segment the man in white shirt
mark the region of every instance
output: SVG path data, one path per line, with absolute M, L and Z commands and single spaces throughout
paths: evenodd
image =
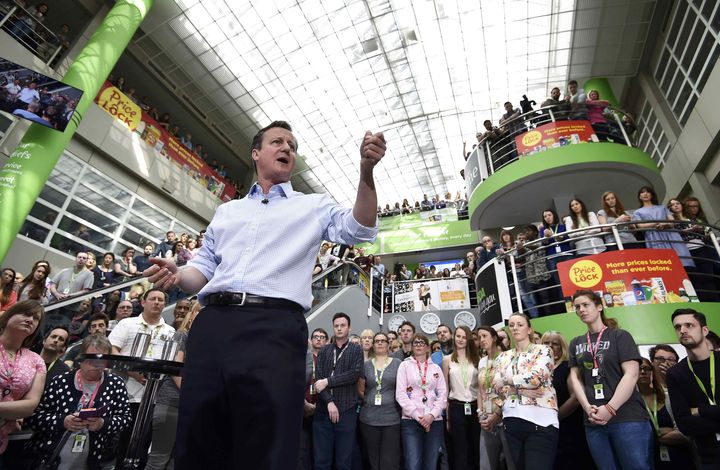
M 17 103 L 20 104 L 24 104 L 23 108 L 27 108 L 27 104 L 28 105 L 33 102 L 40 102 L 40 96 L 37 90 L 36 91 L 37 83 L 32 81 L 29 85 L 21 90 L 18 97 L 18 101 L 23 103 Z

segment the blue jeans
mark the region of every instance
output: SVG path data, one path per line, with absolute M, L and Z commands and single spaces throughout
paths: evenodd
M 439 450 L 443 443 L 443 421 L 434 421 L 427 433 L 420 424 L 413 420 L 403 419 L 401 423 L 401 432 L 404 455 L 405 470 L 436 470 L 439 454 Z
M 528 293 L 531 289 L 526 279 L 525 269 L 517 270 L 517 275 L 520 293 L 520 297 L 522 302 L 523 311 L 527 313 L 532 318 L 536 318 L 539 316 L 539 312 L 535 307 L 537 304 L 534 298 L 534 295 Z
M 331 422 L 328 413 L 316 411 L 313 421 L 313 453 L 315 470 L 329 470 L 333 468 L 333 460 L 335 470 L 352 470 L 352 458 L 356 440 L 357 415 L 356 408 L 355 407 L 340 413 L 340 420 L 335 425 Z
M 654 469 L 653 446 L 653 432 L 650 421 L 638 421 L 614 423 L 603 426 L 585 426 L 586 438 L 593 458 L 599 470 L 650 470 Z

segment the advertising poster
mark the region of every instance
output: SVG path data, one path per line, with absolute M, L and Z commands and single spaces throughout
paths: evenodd
M 561 121 L 546 123 L 530 131 L 520 135 L 515 138 L 518 153 L 523 156 L 545 151 L 551 148 L 555 148 L 568 145 L 599 141 L 589 121 L 580 120 L 576 121 L 571 120 L 569 121 Z
M 601 296 L 606 307 L 618 307 L 645 304 L 677 303 L 681 302 L 698 301 L 697 295 L 679 258 L 673 249 L 633 249 L 608 252 L 558 263 L 558 270 L 563 294 L 568 300 L 567 305 L 568 311 L 573 311 L 569 298 L 579 289 L 588 289 L 596 292 Z
M 483 324 L 495 325 L 510 317 L 512 310 L 512 306 L 505 271 L 504 261 L 491 260 L 481 267 L 475 278 L 479 314 L 483 320 Z
M 95 100 L 98 105 L 106 112 L 124 124 L 130 131 L 138 133 L 143 141 L 151 147 L 160 155 L 173 161 L 181 167 L 192 177 L 220 199 L 224 201 L 232 200 L 235 196 L 235 188 L 227 182 L 196 154 L 183 146 L 181 142 L 164 129 L 135 103 L 109 82 L 105 82 Z
M 441 279 L 395 282 L 393 312 L 410 312 L 455 309 L 464 309 L 470 307 L 470 301 L 468 285 L 468 280 L 464 278 L 445 278 Z

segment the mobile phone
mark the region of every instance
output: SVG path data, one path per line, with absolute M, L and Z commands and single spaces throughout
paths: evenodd
M 85 408 L 81 409 L 78 413 L 78 418 L 81 419 L 93 418 L 102 417 L 106 410 L 106 406 L 102 406 L 98 408 Z

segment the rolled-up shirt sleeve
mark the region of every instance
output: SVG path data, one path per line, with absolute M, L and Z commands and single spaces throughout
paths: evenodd
M 213 223 L 207 226 L 202 245 L 195 256 L 187 262 L 186 266 L 192 267 L 199 270 L 204 277 L 209 281 L 213 276 L 214 273 L 221 261 L 215 254 L 214 243 Z M 213 220 L 217 219 L 223 211 L 224 206 L 220 206 L 217 211 Z
M 353 209 L 339 206 L 328 196 L 324 196 L 321 202 L 320 207 L 325 228 L 323 239 L 338 243 L 350 245 L 366 242 L 370 243 L 374 242 L 378 232 L 377 223 L 377 218 L 374 227 L 366 227 L 357 222 L 353 215 Z

